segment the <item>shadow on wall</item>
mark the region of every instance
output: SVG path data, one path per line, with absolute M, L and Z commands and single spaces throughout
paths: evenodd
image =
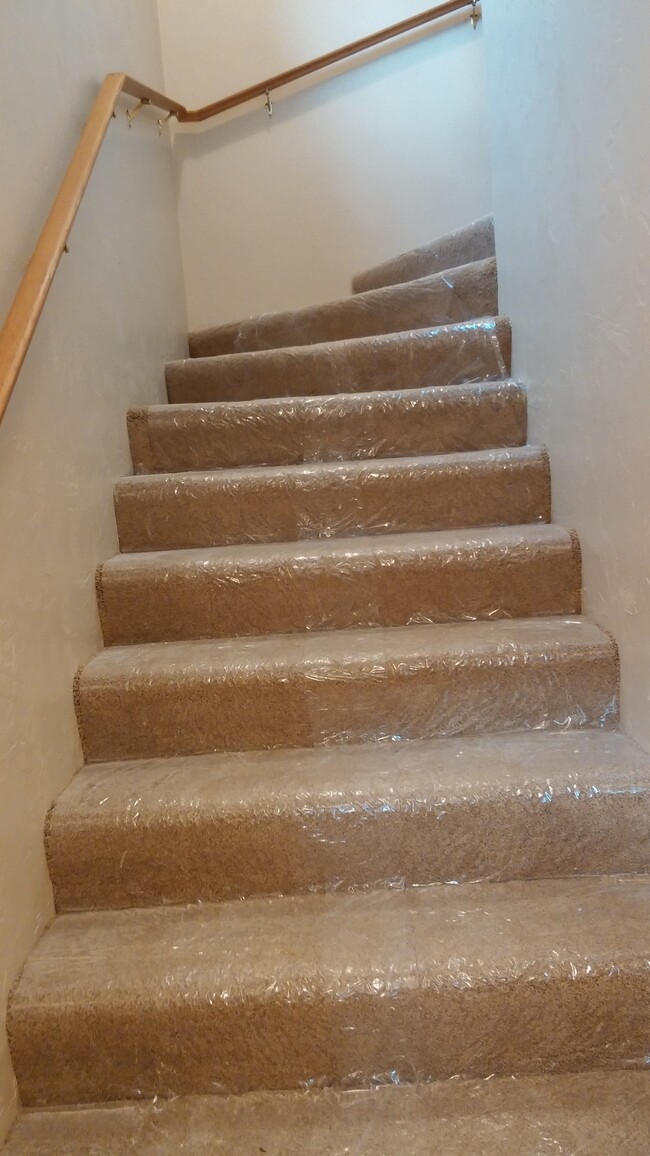
M 318 303 L 347 294 L 352 273 L 459 226 L 489 211 L 489 173 L 482 90 L 482 33 L 461 16 L 315 74 L 274 94 L 273 118 L 267 116 L 262 98 L 218 118 L 212 125 L 176 131 L 174 147 L 179 172 L 182 233 L 191 328 L 236 320 L 245 315 Z M 253 66 L 241 85 L 264 78 Z M 311 54 L 295 48 L 296 65 Z M 264 38 L 264 28 L 255 27 L 256 40 Z M 215 98 L 226 94 L 218 89 L 209 94 Z
M 424 63 L 431 63 L 459 50 L 458 40 L 447 35 L 452 29 L 467 23 L 467 15 L 460 13 L 444 21 L 348 59 L 272 93 L 273 115 L 268 117 L 262 98 L 223 114 L 214 121 L 195 126 L 184 126 L 175 137 L 175 149 L 178 160 L 201 157 L 218 149 L 244 141 L 262 132 L 269 133 L 276 124 L 284 124 L 356 92 L 373 87 L 386 80 L 408 72 Z M 213 97 L 219 100 L 224 93 Z

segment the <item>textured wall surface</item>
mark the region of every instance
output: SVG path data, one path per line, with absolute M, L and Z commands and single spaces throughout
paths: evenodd
M 555 518 L 577 528 L 583 543 L 586 611 L 616 636 L 621 650 L 623 723 L 638 740 L 650 747 L 650 452 L 650 389 L 648 385 L 650 358 L 650 104 L 647 91 L 650 33 L 645 0 L 485 0 L 484 11 L 501 309 L 512 317 L 514 329 L 514 372 L 530 385 L 532 438 L 545 441 L 551 452 Z
M 312 304 L 347 294 L 352 273 L 490 212 L 482 30 L 473 32 L 465 13 L 446 22 L 446 29 L 426 36 L 421 32 L 366 55 L 364 64 L 349 62 L 276 93 L 273 119 L 268 119 L 262 98 L 195 130 L 178 132 L 175 141 L 180 172 L 181 231 L 191 327 L 234 320 L 257 312 Z M 165 72 L 169 91 L 189 105 L 204 104 L 410 16 L 425 7 L 413 0 L 184 0 L 159 0 Z
M 43 824 L 48 807 L 82 762 L 71 699 L 74 669 L 100 646 L 94 594 L 94 565 L 117 549 L 111 492 L 114 478 L 130 469 L 124 417 L 128 404 L 159 400 L 163 391 L 162 359 L 182 352 L 185 317 L 171 152 L 167 138 L 158 138 L 154 115 L 143 113 L 130 131 L 122 115 L 113 123 L 32 346 L 0 431 L 0 1008 L 34 940 L 52 915 L 52 902 L 43 849 Z M 7 310 L 101 79 L 107 71 L 124 69 L 156 86 L 162 83 L 157 15 L 154 0 L 92 0 L 6 0 L 0 5 L 1 93 L 5 114 L 0 123 L 0 270 L 0 316 Z M 0 1140 L 15 1111 L 15 1092 L 4 1032 L 0 1026 Z

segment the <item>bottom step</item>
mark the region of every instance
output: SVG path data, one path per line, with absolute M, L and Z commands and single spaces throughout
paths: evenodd
M 650 1031 L 650 878 L 625 876 L 387 889 L 338 895 L 311 895 L 59 916 L 31 953 L 9 1004 L 9 1037 L 22 1103 L 29 1107 L 202 1094 L 294 1090 L 317 1087 L 362 1088 L 378 1083 L 585 1071 L 645 1067 Z
M 415 1156 L 437 1153 L 449 1156 L 537 1156 L 546 1151 L 573 1156 L 638 1156 L 650 1152 L 650 1077 L 647 1073 L 617 1072 L 554 1077 L 487 1080 L 344 1092 L 253 1094 L 241 1097 L 198 1097 L 94 1109 L 27 1113 L 20 1119 L 5 1150 L 9 1156 L 119 1156 L 132 1151 L 140 1156 L 174 1156 L 181 1151 L 191 1156 L 258 1156 L 259 1152 L 274 1156 L 386 1156 L 393 1153 Z

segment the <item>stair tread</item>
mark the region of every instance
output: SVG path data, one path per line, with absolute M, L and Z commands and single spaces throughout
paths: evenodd
M 29 1106 L 221 1091 L 245 1092 L 327 1085 L 362 1087 L 393 1070 L 397 1081 L 465 1075 L 474 1077 L 644 1065 L 648 1033 L 650 921 L 650 876 L 620 876 L 446 885 L 238 900 L 229 902 L 67 914 L 57 917 L 35 948 L 11 997 L 8 1024 L 23 1103 Z
M 137 475 L 120 479 L 115 488 L 115 509 L 122 552 L 224 545 L 255 541 L 291 541 L 357 535 L 425 531 L 450 527 L 523 523 L 550 520 L 550 483 L 548 457 L 541 447 L 524 446 L 515 448 L 380 459 Z
M 645 1072 L 613 1072 L 448 1082 L 342 1092 L 335 1090 L 280 1093 L 251 1093 L 240 1097 L 197 1096 L 85 1109 L 31 1112 L 23 1114 L 4 1149 L 8 1156 L 113 1156 L 132 1150 L 143 1156 L 176 1156 L 180 1150 L 192 1156 L 260 1156 L 322 1156 L 345 1152 L 355 1156 L 382 1156 L 399 1152 L 407 1156 L 430 1156 L 434 1151 L 449 1156 L 536 1156 L 547 1148 L 580 1156 L 640 1156 L 650 1150 L 650 1076 Z
M 325 460 L 349 460 L 484 449 L 499 446 L 518 446 L 526 442 L 526 396 L 524 388 L 509 380 L 443 386 L 292 398 L 268 398 L 251 401 L 188 403 L 132 409 L 127 416 L 134 465 L 138 473 L 215 468 Z
M 314 807 L 328 812 L 343 806 L 369 814 L 417 805 L 425 807 L 512 795 L 542 799 L 546 804 L 563 795 L 577 800 L 613 793 L 650 794 L 650 757 L 622 733 L 595 730 L 578 732 L 517 732 L 471 737 L 325 748 L 239 752 L 97 764 L 83 768 L 56 801 L 50 823 L 87 823 L 94 827 L 118 823 L 132 827 L 134 810 L 142 822 L 162 811 L 193 817 L 201 813 L 240 816 L 254 810 L 262 814 L 312 814 Z
M 248 362 L 270 364 L 279 357 L 293 356 L 310 360 L 337 350 L 343 352 L 352 348 L 368 349 L 374 353 L 378 347 L 406 347 L 413 338 L 464 335 L 468 333 L 491 334 L 499 323 L 508 324 L 508 319 L 499 315 L 489 315 L 447 324 L 428 325 L 417 328 L 412 327 L 398 332 L 347 338 L 331 341 L 318 342 L 308 346 L 286 346 L 279 349 L 267 349 L 215 355 L 206 357 L 176 359 L 166 363 L 167 367 L 175 370 L 182 367 L 198 372 L 201 363 L 213 363 L 233 364 Z
M 141 1009 L 163 1002 L 219 1000 L 266 1002 L 293 997 L 342 999 L 365 992 L 379 996 L 398 989 L 430 986 L 451 991 L 483 984 L 603 976 L 613 969 L 646 972 L 650 940 L 650 876 L 618 876 L 379 889 L 342 895 L 320 894 L 246 899 L 226 903 L 65 914 L 58 916 L 31 953 L 11 1001 L 13 1022 L 24 1011 L 46 1016 L 48 1008 L 125 1007 L 135 1000 Z
M 420 399 L 433 397 L 442 403 L 467 396 L 474 398 L 501 392 L 510 392 L 519 396 L 524 390 L 524 386 L 509 377 L 485 381 L 472 381 L 445 386 L 424 386 L 420 388 L 404 389 L 368 390 L 360 393 L 343 391 L 331 394 L 278 396 L 222 401 L 200 401 L 156 404 L 144 407 L 144 412 L 163 418 L 168 417 L 170 421 L 180 415 L 193 413 L 210 415 L 255 413 L 272 415 L 278 412 L 302 410 L 318 413 L 330 409 L 338 410 L 342 406 L 351 409 L 365 409 L 372 404 L 382 405 L 394 401 L 417 407 Z M 141 412 L 140 407 L 129 412 Z
M 177 491 L 196 482 L 208 483 L 220 487 L 228 487 L 234 484 L 254 483 L 295 482 L 332 478 L 344 480 L 368 477 L 375 478 L 381 473 L 387 476 L 398 473 L 406 468 L 414 472 L 436 468 L 453 470 L 464 467 L 469 468 L 511 462 L 537 461 L 546 454 L 542 446 L 527 445 L 476 451 L 467 451 L 433 455 L 405 456 L 383 459 L 320 462 L 271 466 L 248 466 L 234 469 L 200 470 L 172 473 L 125 475 L 117 481 L 117 496 L 123 491 L 157 488 L 165 485 Z
M 341 392 L 351 393 L 411 386 L 448 385 L 475 380 L 501 379 L 510 372 L 511 341 L 510 322 L 504 317 L 485 317 L 448 325 L 431 326 L 400 332 L 288 347 L 183 359 L 166 363 L 166 380 L 169 401 L 242 400 L 247 398 L 279 396 L 311 396 Z
M 217 637 L 296 633 L 323 630 L 567 614 L 580 613 L 580 552 L 574 532 L 540 522 L 515 526 L 403 533 L 166 550 L 116 555 L 97 569 L 97 593 L 105 645 Z
M 644 871 L 650 869 L 650 758 L 618 732 L 521 732 L 472 738 L 145 760 L 87 766 L 56 801 L 48 822 L 47 848 L 58 911 L 154 905 L 164 902 L 222 901 L 245 896 L 373 886 L 378 879 L 399 879 L 409 884 L 485 879 L 501 880 Z
M 248 676 L 258 670 L 272 674 L 291 667 L 313 668 L 315 678 L 319 667 L 324 672 L 339 665 L 352 669 L 372 664 L 384 667 L 403 662 L 414 664 L 470 653 L 476 660 L 497 657 L 506 662 L 525 655 L 527 661 L 548 661 L 549 651 L 558 654 L 571 650 L 612 651 L 613 643 L 606 633 L 587 619 L 558 617 L 363 629 L 291 635 L 156 643 L 107 648 L 92 659 L 84 668 L 82 679 L 96 683 L 127 677 L 134 683 L 180 674 L 218 677 L 219 673 Z
M 388 286 L 316 305 L 296 309 L 270 312 L 194 331 L 189 334 L 190 356 L 205 356 L 299 345 L 402 331 L 427 325 L 447 324 L 493 313 L 497 310 L 496 262 L 494 256 L 423 276 L 397 286 Z
M 102 564 L 103 573 L 113 575 L 133 571 L 161 570 L 166 572 L 196 567 L 205 570 L 211 567 L 277 565 L 290 563 L 295 565 L 356 559 L 372 561 L 414 555 L 458 553 L 473 555 L 480 550 L 505 550 L 519 546 L 538 548 L 569 545 L 573 539 L 571 531 L 556 524 L 530 523 L 519 526 L 482 527 L 454 530 L 422 531 L 408 533 L 306 540 L 298 542 L 273 542 L 120 554 L 115 555 Z

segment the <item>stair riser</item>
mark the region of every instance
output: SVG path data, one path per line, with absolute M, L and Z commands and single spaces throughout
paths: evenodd
M 333 399 L 290 399 L 280 404 L 263 403 L 198 410 L 180 406 L 131 411 L 128 426 L 135 473 L 148 473 L 258 466 L 276 466 L 318 462 L 465 452 L 525 444 L 527 429 L 525 392 L 509 383 L 469 386 L 364 396 L 346 395 Z
M 85 1008 L 25 1009 L 9 1022 L 13 1058 L 23 1105 L 101 1102 L 157 1096 L 297 1088 L 313 1083 L 364 1087 L 379 1080 L 403 1081 L 543 1073 L 619 1067 L 644 1055 L 647 1047 L 650 974 L 641 962 L 623 973 L 594 967 L 591 975 L 549 974 L 532 980 L 521 977 L 464 987 L 461 976 L 435 988 L 400 982 L 398 991 L 351 990 L 345 999 L 306 990 L 294 999 L 285 998 L 281 978 L 269 976 L 269 997 L 248 999 L 235 988 L 227 1000 L 209 990 L 207 979 L 184 990 L 172 987 L 150 1003 L 91 1002 Z
M 468 381 L 497 380 L 510 374 L 511 336 L 508 322 L 500 318 L 495 322 L 474 322 L 455 327 L 423 330 L 346 342 L 181 361 L 169 364 L 166 369 L 168 397 L 171 403 L 215 401 L 243 401 L 257 398 L 313 396 L 451 385 Z
M 349 794 L 328 806 L 309 803 L 303 813 L 279 811 L 278 801 L 270 799 L 268 809 L 224 816 L 198 796 L 184 811 L 180 804 L 150 815 L 139 806 L 137 823 L 127 816 L 109 828 L 99 822 L 80 823 L 60 817 L 55 807 L 47 834 L 47 853 L 58 911 L 103 909 L 176 903 L 213 902 L 265 894 L 294 894 L 309 891 L 374 886 L 378 880 L 401 880 L 407 885 L 485 879 L 493 881 L 646 872 L 649 866 L 650 796 L 626 794 L 576 800 L 567 793 L 553 797 L 552 805 L 542 799 L 508 795 L 498 799 L 446 800 L 427 807 L 420 798 L 402 799 L 392 812 L 381 797 L 356 798 L 356 810 L 351 814 Z
M 392 664 L 348 662 L 345 666 L 268 666 L 217 673 L 209 667 L 179 668 L 166 675 L 156 675 L 145 668 L 129 677 L 93 682 L 92 673 L 78 676 L 74 693 L 86 761 L 95 762 L 224 751 L 253 750 L 367 742 L 394 737 L 405 739 L 547 727 L 615 725 L 617 717 L 618 667 L 613 646 L 550 652 L 510 653 L 506 650 L 491 659 L 471 652 L 438 659 L 418 657 Z
M 194 563 L 179 564 L 166 555 L 157 566 L 120 565 L 99 567 L 97 589 L 104 640 L 107 645 L 290 633 L 364 626 L 403 626 L 411 623 L 579 614 L 580 610 L 580 563 L 578 546 L 567 537 L 566 542 L 537 548 L 524 541 L 518 546 L 443 552 L 424 548 L 407 555 L 387 552 L 379 558 L 351 552 L 322 561 L 307 554 L 305 561 L 236 564 L 199 559 Z
M 318 307 L 257 317 L 250 320 L 198 332 L 189 336 L 190 356 L 201 357 L 285 347 L 291 347 L 391 333 L 461 322 L 471 319 L 497 315 L 498 307 L 496 262 L 493 258 L 487 261 L 451 270 L 444 274 L 396 288 L 385 289 L 363 297 L 354 297 Z
M 369 534 L 378 534 L 549 521 L 550 515 L 550 483 L 548 461 L 542 452 L 503 457 L 497 450 L 493 459 L 474 461 L 419 460 L 374 468 L 342 467 L 325 472 L 307 467 L 292 475 L 249 475 L 244 477 L 194 474 L 122 480 L 116 488 L 115 509 L 122 552 L 150 551 L 260 542 L 291 541 Z

